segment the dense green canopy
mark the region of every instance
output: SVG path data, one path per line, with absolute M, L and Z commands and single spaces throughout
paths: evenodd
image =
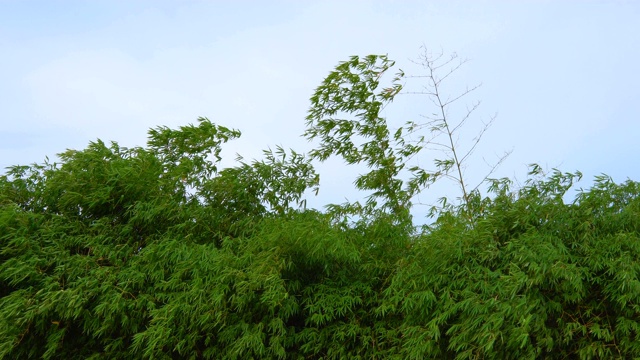
M 308 155 L 282 150 L 266 151 L 263 159 L 219 170 L 220 148 L 241 134 L 201 118 L 197 124 L 171 129 L 162 126 L 149 131 L 148 146 L 129 149 L 97 140 L 81 151 L 70 150 L 60 155 L 60 162 L 11 167 L 0 179 L 0 358 L 129 359 L 133 358 L 286 359 L 489 359 L 640 358 L 640 183 L 629 181 L 617 185 L 604 175 L 570 202 L 562 200 L 580 174 L 553 172 L 544 176 L 540 167 L 532 166 L 528 182 L 514 189 L 508 179 L 487 180 L 487 192 L 469 191 L 460 203 L 439 208 L 431 226 L 415 227 L 410 212 L 414 196 L 448 174 L 457 160 L 437 162 L 435 172 L 407 165 L 424 147 L 404 139 L 408 128 L 391 129 L 379 113 L 400 91 L 401 72 L 388 87 L 378 90 L 381 75 L 394 64 L 384 56 L 371 56 L 342 62 L 313 94 L 305 136 L 321 143 Z M 367 164 L 369 171 L 355 180 L 356 188 L 370 192 L 367 203 L 332 204 L 322 211 L 305 208 L 305 196 L 320 185 L 311 161 L 340 155 L 349 164 Z

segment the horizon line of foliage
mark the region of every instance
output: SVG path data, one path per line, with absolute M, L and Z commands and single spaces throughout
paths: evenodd
M 126 148 L 96 140 L 83 150 L 69 150 L 59 155 L 60 162 L 11 167 L 0 179 L 0 358 L 143 359 L 435 359 L 640 358 L 640 183 L 629 180 L 618 185 L 604 174 L 567 204 L 563 199 L 582 174 L 554 171 L 548 175 L 532 164 L 527 182 L 516 190 L 509 179 L 489 179 L 485 195 L 476 190 L 466 193 L 462 203 L 441 208 L 433 224 L 419 231 L 411 218 L 412 199 L 449 170 L 433 171 L 410 166 L 408 161 L 424 148 L 405 139 L 406 129 L 394 129 L 378 114 L 402 91 L 400 71 L 388 87 L 378 90 L 383 74 L 395 64 L 385 56 L 373 55 L 340 63 L 312 96 L 305 136 L 321 144 L 307 155 L 281 149 L 265 151 L 263 159 L 219 170 L 221 146 L 241 134 L 200 117 L 198 123 L 174 129 L 159 127 L 150 130 L 147 147 Z M 366 164 L 370 170 L 356 179 L 355 188 L 371 192 L 366 203 L 329 204 L 325 211 L 306 209 L 304 195 L 319 188 L 320 179 L 311 162 L 340 155 L 348 164 Z

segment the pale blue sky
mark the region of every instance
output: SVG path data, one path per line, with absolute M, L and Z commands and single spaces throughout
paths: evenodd
M 246 158 L 259 157 L 261 149 L 278 144 L 303 151 L 310 147 L 301 135 L 310 95 L 326 74 L 340 61 L 352 55 L 387 54 L 403 69 L 413 69 L 409 60 L 418 57 L 421 45 L 454 53 L 471 60 L 447 86 L 452 92 L 480 82 L 484 85 L 468 100 L 483 100 L 476 120 L 499 114 L 469 170 L 471 179 L 483 171 L 482 157 L 492 158 L 506 149 L 514 152 L 496 175 L 523 178 L 529 162 L 566 171 L 582 170 L 588 179 L 605 172 L 617 181 L 640 180 L 639 152 L 640 116 L 640 1 L 404 1 L 106 1 L 0 1 L 0 167 L 41 161 L 68 148 L 84 148 L 88 141 L 98 138 L 117 141 L 124 146 L 144 145 L 147 128 L 159 125 L 177 126 L 194 122 L 199 115 L 243 132 L 243 138 L 227 146 L 228 165 L 237 151 Z M 323 203 L 355 197 L 351 189 L 354 171 L 346 171 L 338 161 L 321 166 Z M 389 111 L 389 121 L 399 124 L 429 110 L 423 102 L 408 99 Z

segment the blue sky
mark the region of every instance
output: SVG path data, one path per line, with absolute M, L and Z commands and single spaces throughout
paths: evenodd
M 470 59 L 445 88 L 452 93 L 482 82 L 482 87 L 467 99 L 483 101 L 474 122 L 498 115 L 467 171 L 471 182 L 485 171 L 483 156 L 489 160 L 506 150 L 514 151 L 495 175 L 525 179 L 526 164 L 536 162 L 547 168 L 557 167 L 564 171 L 582 170 L 588 180 L 582 185 L 588 187 L 593 176 L 605 172 L 617 181 L 640 180 L 640 167 L 637 163 L 640 129 L 640 21 L 640 1 L 404 1 L 116 1 L 22 1 L 0 0 L 0 167 L 37 162 L 69 148 L 84 148 L 91 139 L 115 140 L 124 146 L 144 145 L 147 129 L 158 125 L 177 126 L 193 122 L 200 116 L 244 132 L 242 138 L 224 148 L 230 166 L 236 152 L 247 158 L 260 157 L 261 149 L 278 145 L 303 151 L 311 147 L 301 136 L 312 91 L 338 62 L 352 55 L 387 54 L 403 69 L 417 71 L 409 60 L 419 57 L 421 45 Z M 319 166 L 322 183 L 320 204 L 357 198 L 350 185 L 358 169 L 346 169 L 338 160 Z M 405 99 L 388 111 L 389 121 L 400 124 L 429 111 L 423 99 Z M 436 190 L 425 194 L 427 203 L 440 196 Z M 456 192 L 445 187 L 437 190 L 449 195 Z

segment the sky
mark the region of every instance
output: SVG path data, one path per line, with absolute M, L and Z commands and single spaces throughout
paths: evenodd
M 0 167 L 44 161 L 69 148 L 82 149 L 97 138 L 129 147 L 145 145 L 148 128 L 161 125 L 175 127 L 196 122 L 200 116 L 243 132 L 241 138 L 225 145 L 223 165 L 232 166 L 236 152 L 248 159 L 261 157 L 262 149 L 278 146 L 306 152 L 314 146 L 302 137 L 311 94 L 335 65 L 352 55 L 387 54 L 402 69 L 415 75 L 421 70 L 414 62 L 426 49 L 456 55 L 469 61 L 442 86 L 449 95 L 482 83 L 450 113 L 453 118 L 476 100 L 482 103 L 469 122 L 477 124 L 497 116 L 466 168 L 470 183 L 482 178 L 490 163 L 505 151 L 513 151 L 493 176 L 526 180 L 527 164 L 537 163 L 546 169 L 558 168 L 566 172 L 580 171 L 586 176 L 581 186 L 588 188 L 596 174 L 609 174 L 617 182 L 640 179 L 638 162 L 640 126 L 640 1 L 428 1 L 372 1 L 362 0 L 320 1 L 56 0 L 28 1 L 0 0 Z M 320 196 L 309 201 L 315 206 L 359 198 L 352 185 L 360 169 L 346 167 L 339 159 L 316 165 L 321 175 Z M 418 119 L 432 111 L 426 97 L 403 95 L 385 113 L 391 125 Z M 437 196 L 458 196 L 456 188 L 446 185 L 426 191 L 419 201 L 431 204 Z M 461 133 L 460 144 L 468 144 L 473 137 L 473 126 Z

